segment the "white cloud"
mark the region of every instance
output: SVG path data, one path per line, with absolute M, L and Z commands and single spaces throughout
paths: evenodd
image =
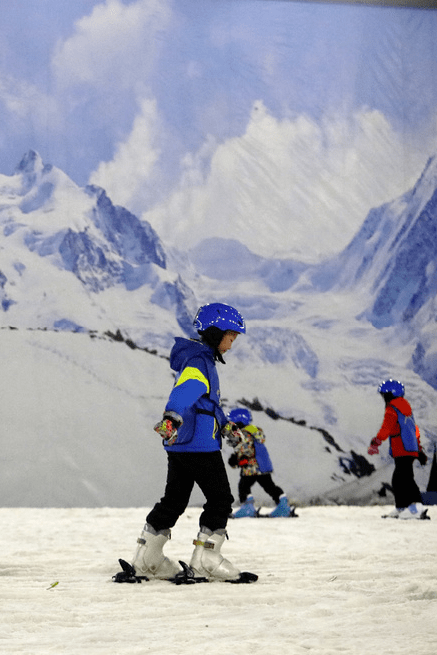
M 8 123 L 16 127 L 16 129 L 28 129 L 30 123 L 36 129 L 42 128 L 48 124 L 53 125 L 56 119 L 56 103 L 55 99 L 50 97 L 32 84 L 22 80 L 18 80 L 9 75 L 4 75 L 0 77 L 0 102 L 5 108 L 8 118 Z M 1 127 L 5 128 L 5 124 Z
M 390 200 L 409 189 L 419 176 L 427 155 L 417 148 L 406 155 L 406 145 L 379 111 L 363 110 L 349 118 L 326 118 L 320 125 L 305 116 L 280 121 L 268 113 L 262 102 L 256 102 L 246 132 L 243 136 L 231 139 L 216 147 L 211 157 L 209 174 L 205 176 L 205 156 L 186 158 L 182 185 L 164 203 L 143 215 L 159 233 L 172 238 L 174 245 L 189 247 L 206 237 L 217 236 L 237 239 L 259 254 L 297 255 L 308 260 L 337 252 L 346 245 L 361 225 L 370 209 Z
M 138 0 L 127 5 L 118 0 L 107 0 L 95 6 L 91 14 L 82 18 L 76 22 L 74 35 L 58 44 L 52 63 L 53 68 L 60 87 L 66 87 L 86 83 L 100 87 L 108 85 L 122 88 L 134 85 L 140 70 L 146 71 L 150 69 L 155 49 L 160 40 L 153 37 L 164 28 L 170 16 L 167 0 Z
M 152 100 L 144 100 L 141 104 L 141 110 L 134 121 L 133 128 L 127 140 L 117 146 L 115 154 L 111 161 L 101 163 L 96 171 L 91 174 L 90 183 L 103 187 L 107 192 L 113 202 L 135 211 L 142 201 L 147 189 L 147 183 L 152 173 L 159 156 L 159 150 L 156 146 L 154 137 L 158 120 L 156 102 Z

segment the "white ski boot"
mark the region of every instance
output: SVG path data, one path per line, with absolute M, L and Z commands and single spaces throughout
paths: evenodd
M 218 581 L 236 583 L 247 583 L 254 582 L 258 579 L 257 575 L 247 572 L 241 572 L 228 560 L 223 557 L 220 551 L 224 541 L 227 537 L 227 533 L 225 529 L 220 529 L 213 532 L 202 525 L 196 539 L 193 542 L 195 547 L 188 567 L 184 562 L 180 562 L 184 569 L 183 573 L 177 575 L 173 580 L 176 584 L 189 584 L 197 582 L 207 582 Z
M 406 508 L 401 511 L 398 518 L 402 520 L 415 519 L 420 519 L 422 520 L 431 518 L 427 514 L 428 510 L 424 507 L 422 503 L 418 502 L 411 504 Z
M 123 570 L 123 571 L 113 576 L 114 582 L 140 582 L 143 580 L 158 579 L 162 579 L 166 580 L 173 579 L 176 574 L 181 571 L 181 567 L 175 562 L 166 557 L 163 553 L 163 548 L 165 544 L 171 537 L 171 533 L 170 529 L 155 531 L 153 527 L 146 523 L 142 532 L 137 541 L 138 547 L 131 565 L 123 560 L 118 560 Z
M 190 561 L 190 566 L 194 571 L 196 577 L 206 577 L 207 579 L 234 580 L 239 578 L 240 572 L 237 568 L 221 555 L 221 548 L 227 536 L 226 530 L 218 530 L 214 532 L 205 527 L 201 527 L 196 539 L 193 542 L 195 548 Z
M 174 577 L 175 574 L 181 570 L 179 565 L 175 562 L 166 557 L 163 553 L 163 548 L 166 543 L 171 537 L 171 533 L 170 529 L 163 530 L 156 532 L 152 526 L 146 523 L 142 532 L 138 540 L 138 547 L 132 563 L 137 575 L 151 577 L 161 579 L 168 579 Z

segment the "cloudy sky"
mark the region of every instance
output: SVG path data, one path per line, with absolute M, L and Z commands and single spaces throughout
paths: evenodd
M 297 254 L 308 259 L 332 253 L 347 244 L 371 208 L 396 197 L 412 186 L 430 155 L 437 153 L 437 10 L 268 0 L 10 0 L 0 0 L 0 173 L 11 175 L 25 152 L 32 148 L 39 152 L 45 162 L 61 167 L 80 187 L 91 182 L 104 187 L 114 202 L 149 220 L 163 238 L 188 248 L 204 236 L 235 237 L 259 254 Z

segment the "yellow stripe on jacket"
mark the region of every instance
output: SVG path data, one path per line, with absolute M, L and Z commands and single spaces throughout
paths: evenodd
M 185 367 L 181 373 L 175 385 L 175 387 L 182 385 L 185 382 L 192 380 L 196 380 L 204 384 L 206 388 L 206 393 L 209 393 L 210 389 L 210 385 L 208 380 L 202 372 L 198 368 L 192 367 Z

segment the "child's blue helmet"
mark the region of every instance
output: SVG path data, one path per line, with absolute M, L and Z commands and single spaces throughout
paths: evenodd
M 232 330 L 239 333 L 246 333 L 245 321 L 239 312 L 234 308 L 229 305 L 221 303 L 211 303 L 200 307 L 193 322 L 194 328 L 199 332 L 203 332 L 210 327 L 216 327 L 223 331 Z
M 399 381 L 388 379 L 380 384 L 377 391 L 381 394 L 391 393 L 395 397 L 403 397 L 405 392 L 404 385 Z
M 244 408 L 235 408 L 228 413 L 227 418 L 232 422 L 237 424 L 242 423 L 244 426 L 252 424 L 252 417 L 251 413 L 248 409 Z

